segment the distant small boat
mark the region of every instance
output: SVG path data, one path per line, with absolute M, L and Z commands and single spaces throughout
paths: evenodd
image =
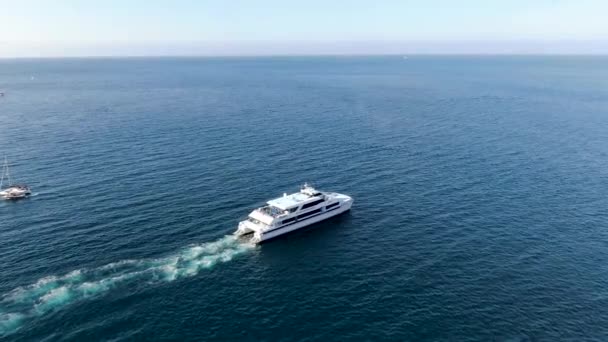
M 31 190 L 28 185 L 22 184 L 12 184 L 10 176 L 9 167 L 8 161 L 6 157 L 4 163 L 2 170 L 2 174 L 0 178 L 0 197 L 7 200 L 15 200 L 25 198 L 31 195 Z M 8 185 L 6 188 L 2 188 L 3 183 L 5 176 L 8 181 Z

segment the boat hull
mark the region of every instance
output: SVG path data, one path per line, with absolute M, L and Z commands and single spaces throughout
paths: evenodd
M 30 196 L 31 192 L 28 191 L 24 192 L 4 191 L 0 191 L 0 198 L 2 198 L 6 200 L 17 200 L 26 198 Z

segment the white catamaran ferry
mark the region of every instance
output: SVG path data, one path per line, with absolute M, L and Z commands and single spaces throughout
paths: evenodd
M 268 201 L 266 206 L 254 210 L 249 214 L 248 219 L 240 222 L 235 235 L 240 236 L 253 233 L 252 242 L 257 243 L 291 232 L 340 214 L 350 210 L 353 200 L 350 196 L 336 193 L 318 191 L 306 183 L 298 193 L 289 195 L 285 194 L 281 197 Z

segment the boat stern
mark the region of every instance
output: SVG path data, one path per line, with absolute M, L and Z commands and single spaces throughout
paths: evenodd
M 237 230 L 233 234 L 240 237 L 242 236 L 246 236 L 250 234 L 254 234 L 251 239 L 251 242 L 257 243 L 261 241 L 262 237 L 263 230 L 265 229 L 265 225 L 262 223 L 256 223 L 249 219 L 239 222 Z

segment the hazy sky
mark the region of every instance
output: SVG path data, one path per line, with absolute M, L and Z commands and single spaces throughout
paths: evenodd
M 226 0 L 222 1 L 188 0 L 130 0 L 79 1 L 75 0 L 0 0 L 0 57 L 22 56 L 101 55 L 220 55 L 346 53 L 541 53 L 608 53 L 608 0 L 401 0 L 370 0 L 366 1 L 318 0 L 295 1 L 283 0 Z

